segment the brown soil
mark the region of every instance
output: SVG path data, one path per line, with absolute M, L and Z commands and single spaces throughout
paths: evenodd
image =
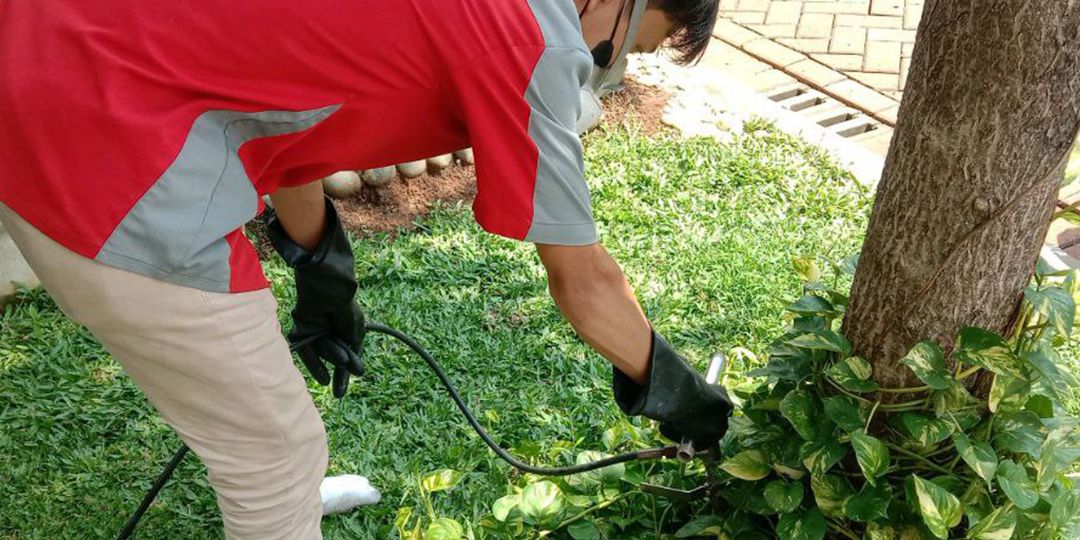
M 435 200 L 448 202 L 473 199 L 476 191 L 474 169 L 459 162 L 437 173 L 424 175 L 411 179 L 397 177 L 388 185 L 378 188 L 365 187 L 357 197 L 337 201 L 341 219 L 346 228 L 360 235 L 373 232 L 393 231 L 411 225 L 417 218 L 426 214 Z
M 651 136 L 671 128 L 662 123 L 663 110 L 671 96 L 663 90 L 640 83 L 633 79 L 627 78 L 624 82 L 624 90 L 604 99 L 605 116 L 603 125 L 622 125 L 645 136 Z
M 418 218 L 426 214 L 434 201 L 450 202 L 473 199 L 476 191 L 474 169 L 470 166 L 457 162 L 445 170 L 411 179 L 398 177 L 387 186 L 375 189 L 365 187 L 357 197 L 336 201 L 342 221 L 347 229 L 360 236 L 374 232 L 394 231 L 408 227 Z M 662 112 L 670 96 L 664 91 L 626 78 L 624 90 L 605 99 L 604 125 L 623 125 L 647 137 L 667 129 L 661 121 Z M 261 257 L 272 253 L 272 249 L 265 237 L 263 224 L 258 219 L 247 226 Z

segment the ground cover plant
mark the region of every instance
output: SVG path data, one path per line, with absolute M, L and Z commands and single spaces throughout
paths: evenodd
M 812 255 L 834 260 L 856 251 L 869 207 L 869 194 L 817 152 L 760 124 L 728 146 L 708 140 L 686 140 L 667 134 L 648 139 L 619 126 L 589 136 L 587 152 L 596 215 L 606 245 L 623 265 L 657 329 L 703 368 L 710 352 L 737 346 L 746 352 L 733 355 L 732 373 L 758 368 L 769 343 L 783 331 L 783 309 L 803 289 L 788 264 L 793 257 Z M 607 451 L 654 439 L 650 426 L 622 420 L 610 397 L 608 366 L 576 338 L 547 297 L 544 275 L 531 247 L 481 234 L 464 204 L 439 208 L 407 232 L 359 237 L 354 244 L 361 281 L 360 300 L 372 318 L 407 330 L 435 353 L 494 435 L 520 455 L 547 462 L 571 463 L 584 450 Z M 43 292 L 22 293 L 0 320 L 0 538 L 105 538 L 113 535 L 179 443 L 90 334 L 66 320 Z M 501 537 L 487 529 L 495 502 L 533 480 L 518 476 L 491 455 L 467 427 L 424 366 L 400 347 L 375 337 L 367 345 L 368 374 L 339 402 L 325 388 L 311 387 L 330 436 L 331 473 L 362 473 L 385 491 L 382 504 L 324 521 L 326 538 L 388 538 L 417 525 L 453 530 L 450 517 L 475 536 Z M 139 529 L 145 538 L 215 538 L 221 523 L 201 465 L 191 459 L 181 467 Z M 585 516 L 604 513 L 611 535 L 644 539 L 680 528 L 693 511 L 635 493 Z M 291 298 L 290 276 L 273 260 L 267 265 L 284 322 Z M 695 482 L 694 469 L 668 464 L 655 471 L 670 484 Z M 608 480 L 579 482 L 583 494 Z M 576 520 L 575 534 L 587 534 L 585 518 Z M 571 536 L 570 523 L 550 536 Z M 523 536 L 544 529 L 526 523 Z
M 1027 290 L 1014 333 L 1004 337 L 979 328 L 963 328 L 943 345 L 935 341 L 920 341 L 902 360 L 924 385 L 900 389 L 882 388 L 873 381 L 871 364 L 855 356 L 834 323 L 843 316 L 847 295 L 822 284 L 813 265 L 802 264 L 806 293 L 788 307 L 792 325 L 770 346 L 768 366 L 749 374 L 763 378 L 736 386 L 743 412 L 723 442 L 725 457 L 716 493 L 725 503 L 723 513 L 699 517 L 687 534 L 708 532 L 748 538 L 948 539 L 1073 538 L 1080 536 L 1080 492 L 1071 473 L 1080 458 L 1080 419 L 1068 413 L 1066 406 L 1075 404 L 1076 381 L 1059 355 L 1075 355 L 1067 343 L 1075 318 L 1076 276 L 1072 271 L 1054 272 L 1042 264 Z M 986 399 L 980 399 L 967 390 L 979 375 L 993 379 Z

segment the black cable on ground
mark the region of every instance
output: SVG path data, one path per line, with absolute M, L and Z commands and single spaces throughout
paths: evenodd
M 674 445 L 663 447 L 656 447 L 622 454 L 578 465 L 559 467 L 540 467 L 531 465 L 516 458 L 498 444 L 479 423 L 446 374 L 430 353 L 409 336 L 398 330 L 381 324 L 368 322 L 366 326 L 367 331 L 383 334 L 395 338 L 407 346 L 422 358 L 436 375 L 472 428 L 490 449 L 503 460 L 515 468 L 524 472 L 544 476 L 564 476 L 586 472 L 621 463 L 642 459 L 674 458 L 677 454 L 678 448 Z M 118 535 L 118 540 L 125 540 L 130 538 L 136 526 L 190 449 L 184 444 L 175 453 Z M 314 335 L 290 346 L 291 352 L 323 336 Z
M 498 444 L 479 423 L 439 364 L 425 349 L 409 336 L 393 328 L 376 323 L 367 323 L 367 329 L 372 332 L 381 333 L 396 338 L 422 357 L 437 377 L 474 430 L 493 452 L 513 467 L 524 472 L 544 476 L 565 476 L 594 470 L 608 466 L 634 460 L 664 457 L 675 457 L 676 446 L 657 447 L 618 455 L 578 465 L 561 467 L 537 467 L 518 460 Z
M 181 446 L 173 456 L 165 468 L 159 475 L 142 500 L 139 506 L 128 520 L 123 528 L 118 535 L 118 539 L 126 539 L 131 536 L 142 517 L 156 498 L 158 494 L 172 475 L 175 470 L 185 457 L 189 450 L 186 444 Z

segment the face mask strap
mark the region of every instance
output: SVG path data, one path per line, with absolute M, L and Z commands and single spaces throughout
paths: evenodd
M 609 66 L 622 63 L 633 47 L 634 42 L 648 6 L 649 0 L 633 0 L 633 8 L 630 13 L 630 20 L 625 39 L 621 50 L 614 56 L 613 61 L 609 61 Z M 593 74 L 590 80 L 590 86 L 596 90 L 606 86 L 613 73 L 621 73 L 622 70 L 598 65 L 594 67 Z
M 614 40 L 626 9 L 627 3 L 631 0 L 623 0 L 616 18 L 609 38 L 597 44 L 591 51 L 595 64 L 602 69 L 607 69 L 611 66 L 614 54 Z M 584 14 L 592 0 L 587 0 L 583 7 L 579 13 L 579 18 Z M 628 39 L 632 33 L 628 27 L 627 35 Z

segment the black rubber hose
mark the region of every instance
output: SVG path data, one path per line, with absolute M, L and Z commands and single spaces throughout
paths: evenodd
M 594 470 L 608 466 L 634 460 L 664 457 L 673 457 L 677 451 L 675 446 L 657 447 L 618 455 L 578 465 L 561 467 L 537 467 L 518 460 L 496 442 L 479 423 L 439 364 L 425 349 L 409 336 L 393 328 L 376 323 L 367 323 L 367 329 L 372 332 L 381 333 L 396 338 L 422 357 L 437 377 L 474 430 L 493 452 L 513 467 L 524 472 L 544 476 L 565 476 Z
M 657 447 L 626 453 L 582 464 L 562 467 L 537 467 L 524 462 L 516 458 L 498 444 L 479 423 L 439 364 L 425 349 L 409 336 L 398 330 L 381 324 L 368 322 L 365 327 L 368 331 L 391 336 L 406 345 L 422 358 L 436 375 L 472 428 L 491 450 L 503 460 L 515 468 L 524 472 L 544 476 L 564 476 L 586 472 L 621 463 L 642 459 L 672 458 L 676 456 L 678 450 L 676 446 Z M 117 538 L 123 540 L 130 538 L 136 526 L 190 449 L 184 444 L 176 452 L 144 497 L 139 506 L 126 523 Z M 290 346 L 291 352 L 321 337 L 321 334 L 308 337 Z
M 131 536 L 142 517 L 156 498 L 158 494 L 173 474 L 175 470 L 185 457 L 189 450 L 186 444 L 178 449 L 164 469 L 159 475 L 152 486 L 144 496 L 139 506 L 126 523 L 118 535 L 118 539 L 124 540 Z

